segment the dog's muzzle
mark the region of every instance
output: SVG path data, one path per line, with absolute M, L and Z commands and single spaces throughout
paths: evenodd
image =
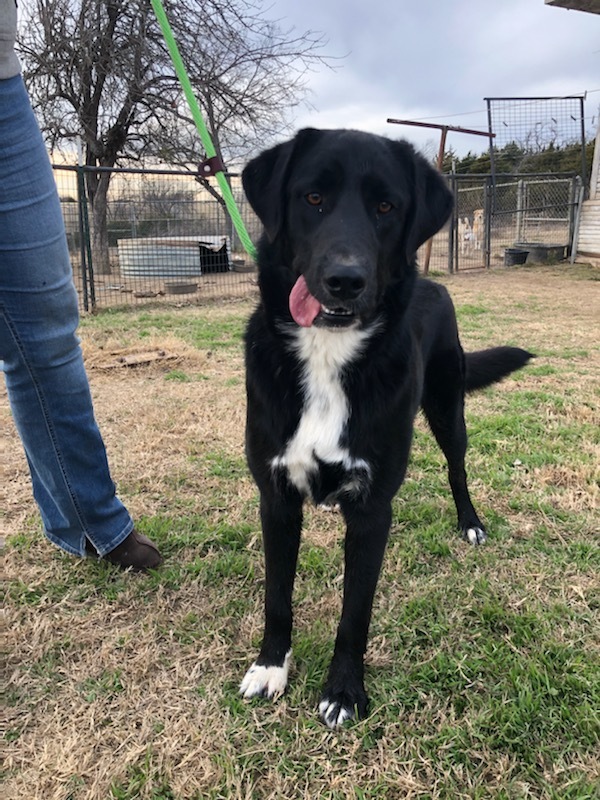
M 320 326 L 332 328 L 346 328 L 355 323 L 357 319 L 354 309 L 348 304 L 334 297 L 329 305 L 320 302 L 309 290 L 305 279 L 302 274 L 297 280 L 290 293 L 289 300 L 289 308 L 292 317 L 297 324 L 303 327 Z

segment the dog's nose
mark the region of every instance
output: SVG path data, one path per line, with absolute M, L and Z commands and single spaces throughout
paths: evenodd
M 366 281 L 364 273 L 359 267 L 346 265 L 335 264 L 330 266 L 325 270 L 324 279 L 324 283 L 327 290 L 332 297 L 341 300 L 354 300 L 359 297 L 366 287 Z

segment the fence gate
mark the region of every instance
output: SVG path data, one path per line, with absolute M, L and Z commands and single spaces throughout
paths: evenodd
M 559 260 L 568 256 L 572 246 L 577 207 L 580 197 L 581 177 L 573 175 L 531 174 L 527 175 L 454 175 L 450 177 L 456 200 L 454 217 L 450 233 L 450 246 L 449 271 L 455 271 L 500 265 L 514 256 L 506 250 L 529 251 L 536 260 Z

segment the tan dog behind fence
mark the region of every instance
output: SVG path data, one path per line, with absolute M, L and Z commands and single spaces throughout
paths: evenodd
M 482 246 L 484 230 L 484 209 L 476 209 L 473 213 L 472 240 L 473 246 L 475 250 L 482 250 Z

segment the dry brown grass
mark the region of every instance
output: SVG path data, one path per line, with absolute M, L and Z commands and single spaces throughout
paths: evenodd
M 241 347 L 199 349 L 171 333 L 137 339 L 92 327 L 83 330 L 83 342 L 97 416 L 106 442 L 113 475 L 133 515 L 151 529 L 163 518 L 166 564 L 156 577 L 123 575 L 110 568 L 65 557 L 43 539 L 32 498 L 25 460 L 12 425 L 3 387 L 0 394 L 1 482 L 6 492 L 2 522 L 9 544 L 4 557 L 9 586 L 6 674 L 8 687 L 5 797 L 23 800 L 170 800 L 188 798 L 341 798 L 362 796 L 372 798 L 592 797 L 566 793 L 571 779 L 590 785 L 599 778 L 597 755 L 585 746 L 554 762 L 540 754 L 537 783 L 514 752 L 502 752 L 484 740 L 454 763 L 432 759 L 426 745 L 454 724 L 471 730 L 472 718 L 462 721 L 453 705 L 424 692 L 420 704 L 401 706 L 389 689 L 412 664 L 393 637 L 392 628 L 406 604 L 444 586 L 468 584 L 463 601 L 476 604 L 477 585 L 484 580 L 510 614 L 561 604 L 572 612 L 571 626 L 557 627 L 553 636 L 596 658 L 599 633 L 587 624 L 597 611 L 598 574 L 572 560 L 559 564 L 561 549 L 598 531 L 598 441 L 580 439 L 573 446 L 582 454 L 539 465 L 517 464 L 513 452 L 515 430 L 506 436 L 515 496 L 539 498 L 539 505 L 514 506 L 512 495 L 478 478 L 487 456 L 474 450 L 471 487 L 480 507 L 492 509 L 510 528 L 480 559 L 449 536 L 450 557 L 436 561 L 436 568 L 409 569 L 407 550 L 393 544 L 377 607 L 369 652 L 370 670 L 391 680 L 374 692 L 380 702 L 367 721 L 337 735 L 317 724 L 312 706 L 321 676 L 300 660 L 292 676 L 296 687 L 276 705 L 241 704 L 234 689 L 260 636 L 262 568 L 254 486 L 243 468 L 244 389 Z M 600 323 L 599 283 L 569 275 L 569 267 L 470 274 L 444 279 L 463 314 L 462 340 L 468 350 L 510 340 L 540 354 L 535 366 L 550 369 L 520 375 L 519 393 L 563 395 L 562 407 L 536 399 L 546 429 L 600 425 L 598 394 Z M 297 626 L 314 631 L 314 657 L 325 661 L 339 604 L 340 580 L 312 578 L 308 567 L 298 578 Z M 227 548 L 185 524 L 188 517 L 209 532 L 222 526 L 251 528 L 242 554 L 252 565 L 251 572 L 214 573 Z M 338 551 L 343 528 L 337 516 L 313 510 L 307 513 L 307 544 L 325 553 Z M 515 394 L 514 383 L 471 399 L 468 413 L 476 418 L 492 414 Z M 162 352 L 168 355 L 133 367 L 119 366 L 124 355 Z M 431 469 L 414 465 L 406 492 L 432 480 Z M 232 309 L 206 307 L 181 312 L 223 320 Z M 545 529 L 548 551 L 529 552 L 531 538 Z M 448 614 L 461 636 L 467 635 L 459 606 Z M 572 519 L 588 520 L 588 533 L 569 530 Z M 193 378 L 188 382 L 164 379 L 173 369 Z M 234 314 L 247 315 L 252 303 L 236 303 Z M 446 515 L 448 496 L 433 499 Z M 494 310 L 478 322 L 479 306 Z M 218 472 L 221 458 L 233 471 Z M 401 520 L 394 537 L 405 533 Z

